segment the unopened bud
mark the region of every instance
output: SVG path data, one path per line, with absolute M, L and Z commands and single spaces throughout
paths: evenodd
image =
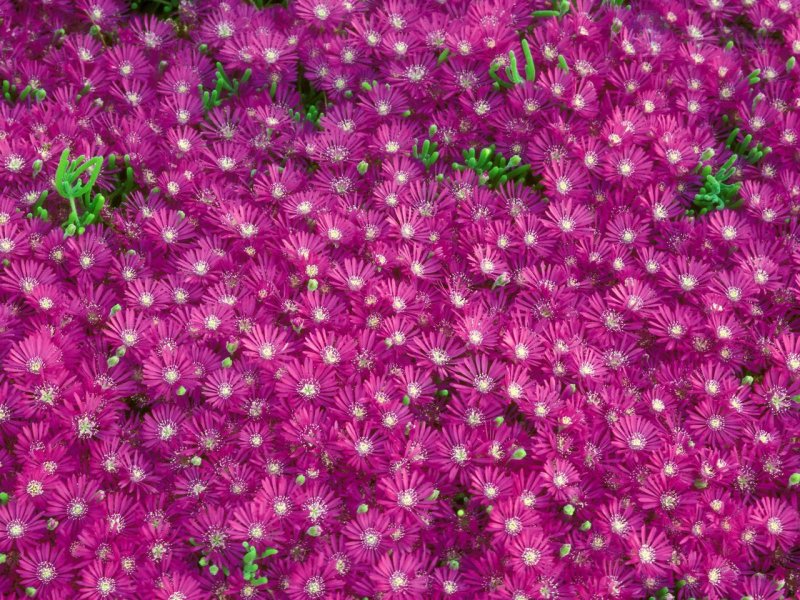
M 714 157 L 715 153 L 714 149 L 712 148 L 707 148 L 701 155 L 701 161 L 707 161 Z

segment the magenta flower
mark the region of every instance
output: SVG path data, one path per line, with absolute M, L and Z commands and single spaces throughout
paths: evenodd
M 422 4 L 406 0 L 265 2 L 258 0 L 0 2 L 2 36 L 0 135 L 0 597 L 60 599 L 359 598 L 650 598 L 790 598 L 798 594 L 800 456 L 797 451 L 800 345 L 798 332 L 800 176 L 800 37 L 796 2 L 479 2 Z

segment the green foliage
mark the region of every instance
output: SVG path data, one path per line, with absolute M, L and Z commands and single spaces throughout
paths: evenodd
M 242 542 L 246 552 L 243 558 L 242 570 L 244 579 L 255 586 L 266 584 L 268 580 L 266 577 L 259 574 L 260 567 L 257 563 L 258 559 L 263 559 L 278 553 L 276 548 L 268 548 L 259 554 L 255 546 L 251 545 L 247 542 Z
M 472 170 L 478 175 L 481 184 L 494 188 L 502 185 L 509 181 L 522 182 L 530 171 L 530 164 L 521 164 L 521 158 L 515 155 L 507 159 L 500 153 L 495 153 L 495 145 L 483 149 L 478 154 L 474 147 L 463 151 L 464 163 L 453 163 L 452 167 L 457 171 Z
M 738 157 L 735 153 L 715 173 L 710 165 L 701 166 L 700 173 L 704 183 L 696 195 L 693 204 L 693 209 L 696 214 L 702 215 L 713 210 L 720 210 L 728 208 L 736 208 L 741 205 L 741 200 L 738 196 L 738 192 L 741 186 L 741 182 L 731 183 L 726 183 L 736 172 L 735 164 Z
M 43 205 L 49 194 L 49 190 L 43 190 L 35 203 L 31 208 L 31 210 L 25 215 L 29 218 L 35 217 L 47 221 L 49 216 L 48 212 Z
M 317 90 L 305 76 L 304 69 L 299 65 L 298 70 L 297 90 L 300 95 L 300 99 L 301 110 L 297 110 L 289 109 L 290 117 L 299 122 L 305 119 L 312 123 L 315 127 L 319 127 L 319 120 L 324 117 L 324 110 L 327 106 L 327 98 L 324 92 Z M 366 81 L 361 86 L 365 91 L 369 91 L 373 88 Z M 274 92 L 271 92 L 274 99 Z M 373 82 L 375 86 L 378 82 Z
M 262 9 L 274 5 L 278 5 L 287 6 L 287 0 L 278 1 L 272 0 L 250 0 L 250 3 L 257 8 Z
M 493 62 L 489 69 L 489 75 L 493 82 L 492 86 L 496 89 L 505 88 L 510 88 L 526 81 L 533 82 L 536 75 L 535 66 L 529 44 L 524 38 L 521 42 L 522 53 L 525 59 L 525 79 L 520 75 L 517 61 L 517 57 L 514 51 L 509 51 L 509 62 L 505 69 L 505 73 L 508 81 L 501 79 L 497 73 L 502 65 L 498 61 Z
M 261 565 L 258 564 L 259 561 L 277 554 L 277 549 L 269 547 L 261 553 L 252 545 L 245 541 L 241 544 L 246 551 L 242 559 L 241 571 L 244 580 L 250 583 L 254 588 L 268 583 L 268 578 L 261 573 Z M 230 570 L 226 567 L 221 567 L 213 563 L 204 555 L 198 561 L 199 566 L 208 568 L 211 575 L 215 576 L 221 572 L 226 577 L 230 577 Z M 190 544 L 197 546 L 196 542 L 190 538 Z
M 172 15 L 177 12 L 180 6 L 180 0 L 137 0 L 130 2 L 131 11 L 155 14 L 167 17 Z
M 416 143 L 415 143 L 412 149 L 412 155 L 423 162 L 427 170 L 439 159 L 439 153 L 437 150 L 438 144 L 429 139 L 425 139 L 420 149 Z M 429 138 L 435 136 L 438 130 L 435 124 L 429 127 Z
M 569 0 L 553 0 L 552 4 L 553 8 L 550 10 L 541 10 L 533 11 L 532 16 L 535 18 L 544 18 L 555 17 L 559 19 L 567 14 L 570 10 L 570 4 Z
M 37 102 L 42 102 L 46 97 L 46 91 L 43 89 L 36 89 L 29 84 L 20 92 L 15 84 L 8 80 L 2 80 L 2 89 L 3 97 L 8 103 L 22 102 L 31 99 L 35 100 Z
M 107 199 L 107 204 L 113 206 L 117 206 L 121 200 L 125 198 L 134 188 L 136 184 L 135 182 L 133 168 L 130 161 L 130 156 L 127 154 L 122 157 L 122 165 L 117 165 L 118 159 L 116 155 L 112 154 L 108 157 L 107 165 L 110 170 L 115 170 L 118 166 L 123 177 L 117 186 L 116 186 Z
M 715 173 L 710 165 L 706 165 L 702 163 L 712 157 L 714 152 L 708 151 L 701 157 L 701 161 L 696 170 L 702 176 L 702 186 L 693 201 L 693 207 L 690 212 L 701 215 L 713 210 L 733 209 L 741 206 L 741 199 L 738 195 L 742 182 L 729 183 L 730 178 L 737 173 L 736 165 L 739 159 L 743 159 L 752 164 L 756 163 L 773 150 L 769 146 L 764 146 L 760 143 L 753 144 L 753 136 L 749 134 L 742 136 L 740 128 L 736 127 L 730 133 L 725 142 L 725 147 L 733 153 Z M 754 101 L 754 107 L 759 100 L 758 96 Z M 725 118 L 725 124 L 730 121 Z
M 213 90 L 205 90 L 200 83 L 199 88 L 204 108 L 207 112 L 219 106 L 230 97 L 238 95 L 239 88 L 249 80 L 252 73 L 250 68 L 246 69 L 241 79 L 231 79 L 225 72 L 223 65 L 219 62 L 216 63 L 216 83 Z
M 766 147 L 759 143 L 751 146 L 753 136 L 749 134 L 740 139 L 739 138 L 740 129 L 737 127 L 731 132 L 726 141 L 726 147 L 731 150 L 735 154 L 744 158 L 749 162 L 753 164 L 760 160 L 764 156 L 772 151 L 771 147 Z
M 84 233 L 86 226 L 96 222 L 100 219 L 100 213 L 106 201 L 105 197 L 99 193 L 92 196 L 92 190 L 102 169 L 104 158 L 100 157 L 87 158 L 82 155 L 70 162 L 69 157 L 70 151 L 67 147 L 61 154 L 54 181 L 56 190 L 61 197 L 69 201 L 70 207 L 70 212 L 66 220 L 62 225 L 66 236 Z

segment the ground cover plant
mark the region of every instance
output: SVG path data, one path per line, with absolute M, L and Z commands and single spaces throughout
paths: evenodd
M 800 224 L 800 4 L 795 0 L 634 1 L 382 0 L 217 1 L 0 0 L 0 597 L 64 600 L 357 599 L 607 599 L 686 598 L 778 600 L 795 596 L 799 583 Z

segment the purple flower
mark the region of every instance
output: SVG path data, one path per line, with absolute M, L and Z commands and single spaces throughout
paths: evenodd
M 736 594 L 775 600 L 796 594 L 800 469 L 796 440 L 800 353 L 795 315 L 799 289 L 798 27 L 792 2 L 758 3 L 469 3 L 427 5 L 401 0 L 361 4 L 347 0 L 179 2 L 129 7 L 115 0 L 0 2 L 4 52 L 0 75 L 0 593 L 3 597 L 204 599 L 209 598 L 637 598 L 655 596 L 726 598 Z

